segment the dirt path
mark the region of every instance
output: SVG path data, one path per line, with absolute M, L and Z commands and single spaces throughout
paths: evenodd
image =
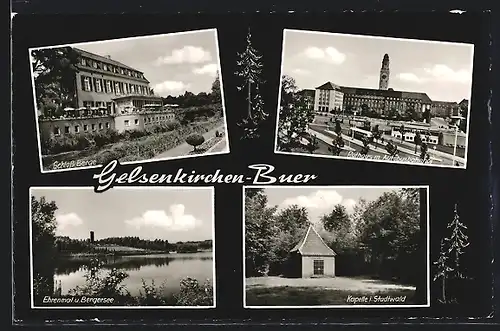
M 415 290 L 415 286 L 410 286 L 395 284 L 383 281 L 367 279 L 360 279 L 343 277 L 327 278 L 292 278 L 270 277 L 253 277 L 249 278 L 246 278 L 246 285 L 248 288 L 269 287 L 278 287 L 282 286 L 295 287 L 318 287 L 326 289 L 333 289 L 349 291 L 353 291 L 374 292 L 390 290 Z
M 177 146 L 158 155 L 153 158 L 156 159 L 162 159 L 183 156 L 188 155 L 189 152 L 193 150 L 193 147 L 185 142 Z M 203 137 L 207 140 L 215 136 L 215 132 L 218 131 L 224 131 L 224 125 L 221 125 L 203 134 Z

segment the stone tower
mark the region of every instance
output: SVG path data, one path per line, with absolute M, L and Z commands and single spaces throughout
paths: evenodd
M 383 58 L 382 65 L 381 70 L 380 68 L 379 88 L 381 90 L 387 90 L 389 85 L 389 78 L 390 74 L 389 63 L 389 58 L 388 54 L 385 54 Z
M 94 231 L 90 231 L 90 243 L 94 243 L 95 239 L 94 235 Z

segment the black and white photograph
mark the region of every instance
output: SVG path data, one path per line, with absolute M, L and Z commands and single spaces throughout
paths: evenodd
M 283 36 L 282 67 L 275 147 L 277 153 L 407 164 L 413 164 L 466 169 L 467 154 L 474 45 L 470 44 L 331 33 L 285 29 Z
M 41 168 L 42 172 L 53 172 L 97 167 L 115 159 L 123 163 L 131 163 L 164 160 L 229 153 L 222 81 L 221 76 L 217 33 L 216 29 L 203 30 L 90 42 L 75 44 L 34 48 L 29 49 Z
M 215 308 L 214 191 L 212 187 L 126 187 L 114 188 L 104 193 L 96 194 L 91 187 L 32 187 L 30 191 L 31 279 L 31 308 L 40 308 L 209 308 Z
M 265 187 L 245 186 L 244 194 L 244 308 L 319 308 L 430 307 L 429 230 L 428 187 L 356 186 L 271 186 Z

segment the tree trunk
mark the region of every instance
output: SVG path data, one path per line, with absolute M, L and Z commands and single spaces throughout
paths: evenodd
M 446 279 L 445 275 L 443 275 L 442 280 L 442 297 L 443 303 L 446 303 L 446 291 L 445 286 L 446 284 L 445 279 Z
M 248 114 L 247 116 L 249 120 L 252 120 L 252 112 L 251 91 L 251 82 L 252 81 L 248 80 Z

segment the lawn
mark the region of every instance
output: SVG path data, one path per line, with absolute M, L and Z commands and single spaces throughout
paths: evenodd
M 415 287 L 410 285 L 405 285 L 387 281 L 371 279 L 367 277 L 301 278 L 266 277 L 251 277 L 246 279 L 246 304 L 250 306 L 306 306 L 329 305 L 354 305 L 358 304 L 369 305 L 407 305 L 416 304 L 414 299 Z M 365 298 L 366 302 L 354 302 L 353 298 Z M 397 299 L 405 296 L 405 300 Z
M 246 295 L 246 305 L 251 306 L 307 306 L 330 305 L 357 305 L 348 301 L 349 296 L 354 297 L 361 297 L 366 296 L 370 302 L 363 304 L 378 305 L 394 305 L 398 304 L 407 305 L 416 304 L 413 299 L 415 290 L 398 290 L 382 291 L 368 294 L 362 291 L 355 292 L 348 290 L 328 289 L 322 288 L 279 286 L 281 287 L 261 288 L 247 288 Z M 375 302 L 377 297 L 383 298 L 388 296 L 392 298 L 406 296 L 406 301 L 399 303 Z

